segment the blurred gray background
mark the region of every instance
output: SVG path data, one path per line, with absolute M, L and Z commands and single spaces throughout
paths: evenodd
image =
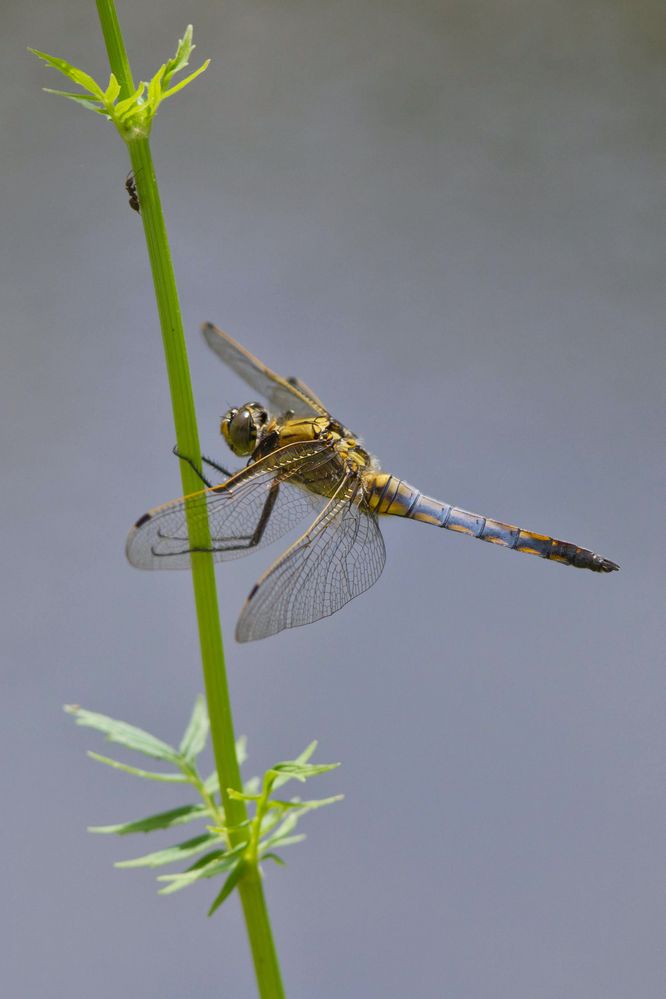
M 271 552 L 217 569 L 236 725 L 249 739 L 248 776 L 320 739 L 319 760 L 344 763 L 311 791 L 346 794 L 345 802 L 306 820 L 307 841 L 267 875 L 267 893 L 289 999 L 383 996 L 537 999 L 661 999 L 665 993 L 663 509 L 664 487 L 664 10 L 660 2 L 480 2 L 247 0 L 171 2 L 119 4 L 136 78 L 148 76 L 172 51 L 187 22 L 195 24 L 196 57 L 214 59 L 206 75 L 158 114 L 153 146 L 179 282 L 204 449 L 224 460 L 218 416 L 249 391 L 208 353 L 196 329 L 212 319 L 278 370 L 303 376 L 395 473 L 441 499 L 590 547 L 622 563 L 619 575 L 600 577 L 508 553 L 414 523 L 386 523 L 387 568 L 375 588 L 327 621 L 243 648 L 233 642 L 234 619 Z M 4 659 L 2 692 L 5 993 L 14 997 L 251 997 L 253 976 L 237 899 L 208 922 L 211 883 L 168 899 L 157 896 L 151 872 L 115 871 L 111 863 L 173 841 L 173 835 L 135 841 L 91 837 L 85 826 L 135 818 L 180 801 L 166 785 L 143 785 L 85 759 L 85 748 L 109 749 L 94 733 L 75 728 L 60 706 L 74 701 L 176 740 L 202 685 L 189 575 L 133 572 L 123 559 L 126 531 L 140 513 L 180 492 L 170 407 L 141 224 L 123 192 L 128 156 L 110 124 L 39 90 L 68 85 L 24 52 L 28 44 L 60 55 L 104 78 L 108 71 L 93 3 L 6 2 L 3 6 L 2 386 Z

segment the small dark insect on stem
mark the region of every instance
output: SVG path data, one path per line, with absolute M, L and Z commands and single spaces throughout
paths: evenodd
M 140 205 L 133 171 L 130 171 L 127 176 L 124 185 L 128 195 L 130 207 L 136 212 L 140 214 Z

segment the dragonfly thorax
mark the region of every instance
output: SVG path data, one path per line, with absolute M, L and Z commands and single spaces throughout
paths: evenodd
M 260 439 L 262 431 L 268 421 L 268 414 L 266 409 L 257 402 L 250 402 L 239 408 L 231 408 L 224 415 L 221 422 L 220 431 L 230 449 L 237 455 L 251 455 Z

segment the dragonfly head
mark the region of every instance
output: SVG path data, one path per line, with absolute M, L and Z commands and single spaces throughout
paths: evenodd
M 223 417 L 221 423 L 220 431 L 230 449 L 237 455 L 250 455 L 254 450 L 261 435 L 262 429 L 268 421 L 268 414 L 265 408 L 258 403 L 253 402 L 245 405 L 239 409 L 235 408 L 229 409 Z

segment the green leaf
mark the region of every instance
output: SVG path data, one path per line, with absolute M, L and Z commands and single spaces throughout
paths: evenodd
M 284 811 L 302 808 L 302 803 L 300 799 L 297 798 L 292 800 L 270 799 L 267 804 L 268 809 L 275 811 Z
M 252 824 L 252 820 L 250 818 L 246 818 L 241 822 L 233 825 L 219 824 L 221 825 L 214 824 L 208 825 L 207 829 L 218 837 L 226 840 L 229 835 L 246 828 Z
M 222 857 L 224 857 L 227 852 L 226 848 L 222 847 L 209 852 L 187 867 L 183 873 L 188 873 L 199 870 L 210 865 L 215 861 Z M 157 880 L 165 880 L 164 875 Z
M 228 796 L 233 800 L 249 802 L 257 802 L 260 798 L 260 794 L 249 794 L 235 790 L 234 788 L 228 788 L 227 791 Z
M 180 754 L 189 762 L 193 762 L 196 757 L 201 753 L 205 746 L 209 728 L 209 723 L 204 698 L 200 695 L 197 699 L 189 722 L 180 744 L 179 749 Z
M 299 835 L 295 837 L 289 835 L 297 825 L 301 817 L 308 812 L 327 805 L 334 803 L 343 799 L 344 795 L 337 795 L 329 798 L 295 803 L 295 808 L 282 817 L 278 814 L 275 814 L 262 823 L 260 848 L 264 849 L 276 845 L 288 845 L 302 840 L 305 836 Z
M 39 50 L 32 48 L 28 50 L 41 59 L 48 65 L 56 69 L 72 80 L 100 100 L 104 100 L 104 93 L 100 87 L 93 78 L 83 71 L 73 66 L 65 60 L 57 57 L 51 56 Z
M 210 844 L 217 841 L 218 837 L 209 833 L 206 833 L 171 847 L 129 860 L 118 862 L 113 866 L 120 868 L 131 868 L 144 866 L 151 867 L 156 867 L 180 861 L 201 852 Z
M 269 853 L 262 854 L 260 859 L 263 861 L 268 860 L 272 860 L 280 866 L 286 866 L 286 861 L 281 857 L 277 854 L 272 852 L 267 852 Z
M 243 875 L 246 866 L 244 860 L 240 858 L 230 872 L 221 890 L 216 897 L 208 911 L 208 917 L 212 916 L 214 913 L 230 895 Z
M 163 895 L 172 894 L 185 888 L 206 876 L 204 872 L 207 865 L 211 865 L 223 855 L 223 851 L 214 851 L 202 858 L 206 862 L 197 867 L 193 867 L 186 872 L 176 875 L 165 875 L 159 876 L 157 880 L 163 881 L 170 879 L 170 883 L 164 887 L 159 889 L 158 894 Z
M 104 95 L 105 100 L 107 104 L 113 104 L 116 100 L 120 92 L 120 85 L 113 73 L 110 74 L 109 84 Z
M 293 764 L 302 764 L 307 762 L 311 757 L 317 746 L 317 740 L 313 740 L 299 756 L 293 761 L 288 761 Z M 287 775 L 283 776 L 278 776 L 273 783 L 273 787 L 276 789 L 286 783 L 290 778 L 290 776 Z M 273 768 L 275 771 L 277 768 Z
M 77 724 L 95 729 L 103 733 L 109 741 L 114 742 L 157 759 L 161 759 L 173 763 L 178 763 L 180 758 L 176 750 L 161 740 L 139 728 L 101 714 L 88 711 L 77 706 L 66 706 L 64 710 L 73 715 Z
M 167 66 L 163 65 L 152 78 L 148 85 L 147 102 L 153 114 L 156 111 L 162 99 L 162 80 Z
M 208 815 L 208 809 L 203 805 L 196 804 L 183 806 L 150 816 L 146 818 L 132 822 L 114 825 L 89 827 L 89 832 L 123 835 L 139 832 L 146 833 L 158 829 L 162 829 L 183 824 Z
M 310 811 L 338 802 L 344 799 L 344 795 L 341 794 L 322 799 L 315 799 L 307 801 L 302 801 L 298 799 L 291 801 L 279 801 L 274 799 L 268 803 L 275 818 L 275 820 L 272 824 L 266 823 L 264 827 L 268 828 L 280 821 L 283 815 L 288 811 L 294 813 L 297 821 L 303 815 Z
M 211 60 L 207 59 L 198 69 L 188 76 L 177 83 L 176 85 L 162 93 L 162 100 L 172 96 L 173 95 L 184 88 L 207 69 Z
M 245 843 L 231 850 L 225 852 L 219 851 L 214 851 L 202 858 L 186 871 L 178 874 L 159 875 L 157 880 L 169 882 L 164 888 L 160 889 L 159 894 L 170 894 L 188 886 L 196 881 L 209 878 L 229 870 L 236 862 L 245 849 Z
M 285 847 L 286 846 L 295 844 L 303 841 L 307 838 L 305 834 L 299 834 L 291 836 L 276 836 L 267 841 L 265 845 Z M 263 854 L 261 854 L 261 859 L 263 859 Z
M 115 112 L 117 117 L 122 120 L 130 113 L 132 113 L 139 107 L 144 90 L 146 86 L 146 82 L 140 81 L 138 86 L 135 91 L 131 96 L 120 101 L 115 106 Z
M 297 804 L 299 815 L 340 801 L 345 799 L 343 793 L 326 798 L 320 799 L 315 799 L 298 803 Z
M 299 815 L 295 812 L 289 812 L 280 823 L 280 820 L 272 825 L 268 825 L 263 832 L 264 838 L 261 845 L 265 847 L 273 843 L 278 839 L 287 835 L 295 828 L 299 820 Z M 266 836 L 266 832 L 272 832 L 272 835 Z
M 129 765 L 120 762 L 104 756 L 92 751 L 88 751 L 86 755 L 95 760 L 111 767 L 133 775 L 147 779 L 164 782 L 181 783 L 188 783 L 188 778 L 181 773 L 164 773 L 148 771 Z
M 265 838 L 274 830 L 278 827 L 283 820 L 284 814 L 276 810 L 266 813 L 262 818 L 259 836 Z M 256 818 L 252 820 L 256 822 Z
M 328 772 L 340 766 L 340 763 L 330 764 L 321 764 L 317 765 L 304 763 L 300 763 L 296 761 L 288 761 L 277 764 L 270 770 L 287 779 L 295 779 L 302 782 L 311 777 Z
M 75 93 L 67 92 L 49 88 L 43 88 L 44 92 L 50 93 L 70 99 L 91 110 L 104 115 L 108 116 L 106 110 L 97 103 L 95 103 L 94 99 L 86 95 Z
M 188 25 L 184 34 L 183 38 L 179 40 L 175 56 L 168 60 L 164 68 L 165 70 L 163 82 L 166 87 L 173 76 L 187 66 L 192 51 L 196 46 L 192 43 L 193 29 L 193 25 Z

